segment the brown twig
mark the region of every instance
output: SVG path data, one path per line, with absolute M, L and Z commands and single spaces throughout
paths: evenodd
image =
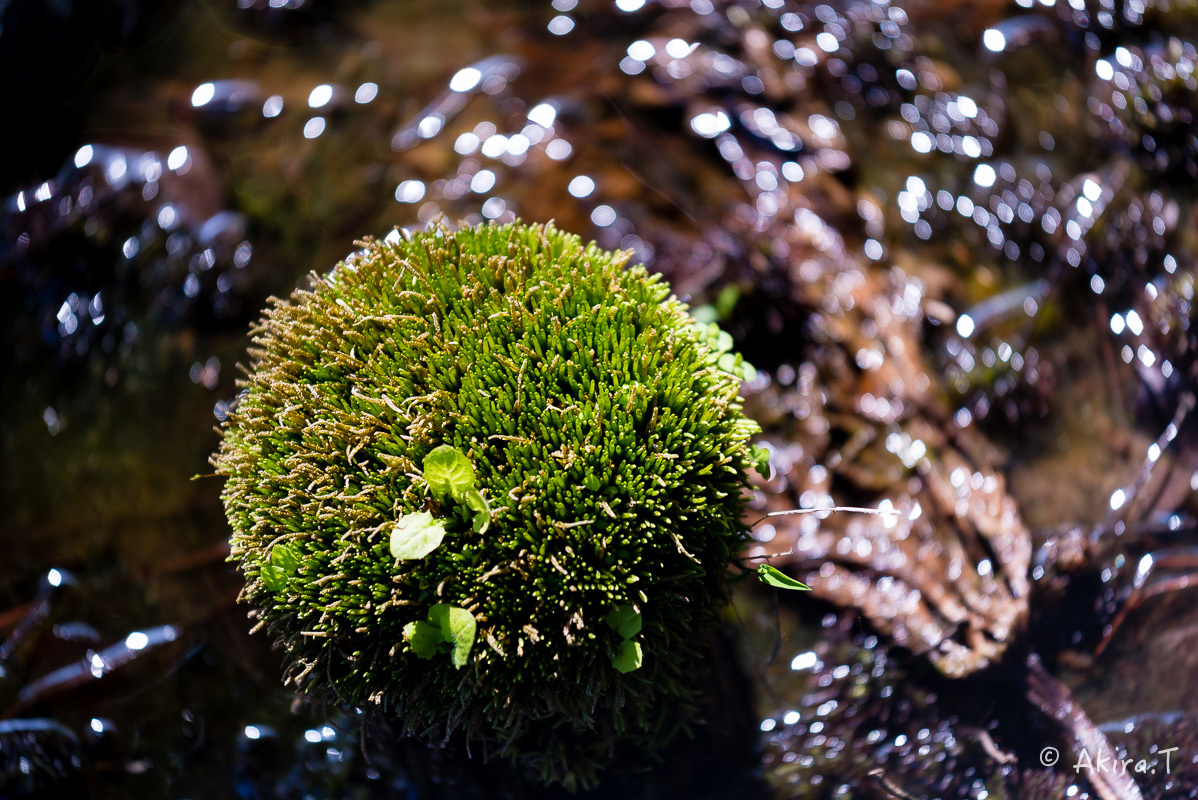
M 886 778 L 884 770 L 880 767 L 870 770 L 868 774 L 885 792 L 899 800 L 920 800 L 920 799 L 902 789 Z

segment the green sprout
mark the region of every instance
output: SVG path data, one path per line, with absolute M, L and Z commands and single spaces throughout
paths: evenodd
M 728 567 L 748 537 L 742 518 L 756 424 L 743 417 L 737 391 L 750 370 L 718 328 L 697 326 L 660 277 L 551 226 L 508 225 L 450 230 L 444 227 L 362 244 L 360 250 L 287 300 L 274 300 L 255 329 L 243 395 L 226 422 L 214 466 L 226 480 L 223 497 L 232 529 L 231 554 L 247 577 L 243 600 L 284 650 L 287 680 L 306 693 L 330 695 L 389 715 L 405 733 L 441 743 L 453 736 L 518 761 L 569 787 L 590 784 L 623 742 L 636 751 L 656 751 L 695 714 L 701 651 L 727 597 Z
M 404 637 L 418 658 L 431 659 L 437 652 L 451 652 L 453 667 L 460 669 L 465 666 L 476 636 L 476 621 L 471 613 L 465 609 L 438 603 L 429 610 L 428 621 L 412 621 L 404 627 Z
M 795 579 L 788 576 L 773 566 L 766 564 L 760 564 L 756 571 L 760 581 L 776 588 L 801 591 L 810 590 L 810 587 Z
M 768 518 L 781 516 L 814 514 L 823 515 L 839 512 L 877 516 L 889 519 L 894 519 L 902 516 L 902 512 L 892 507 L 879 507 L 875 508 L 848 506 L 827 506 L 825 507 L 792 509 L 770 512 L 749 527 L 752 527 Z M 775 567 L 764 562 L 751 572 L 743 571 L 741 578 L 754 573 L 762 583 L 776 588 L 800 591 L 809 591 L 810 587 L 784 573 Z M 755 467 L 762 476 L 768 473 L 768 451 L 759 448 L 756 456 L 764 455 L 765 465 L 759 463 Z M 748 560 L 766 559 L 783 555 L 789 555 L 792 551 L 784 553 L 750 556 Z
M 285 544 L 277 544 L 271 550 L 269 559 L 261 568 L 262 580 L 271 591 L 278 592 L 286 590 L 292 576 L 299 566 L 300 557 L 295 547 Z
M 622 639 L 619 650 L 612 658 L 612 664 L 620 673 L 628 673 L 640 668 L 643 662 L 641 644 L 632 640 L 642 629 L 642 617 L 631 605 L 623 605 L 613 610 L 605 619 L 606 624 L 618 633 Z
M 474 489 L 475 473 L 473 467 L 467 457 L 450 445 L 441 445 L 429 453 L 424 460 L 424 477 L 434 495 L 449 496 L 464 502 L 466 494 Z
M 427 512 L 413 512 L 404 515 L 398 519 L 390 537 L 390 552 L 396 558 L 402 560 L 413 560 L 423 558 L 441 544 L 446 532 L 444 527 L 440 524 Z

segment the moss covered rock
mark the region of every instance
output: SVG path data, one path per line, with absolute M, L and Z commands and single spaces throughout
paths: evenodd
M 694 646 L 703 643 L 723 596 L 726 567 L 746 535 L 740 520 L 754 424 L 743 417 L 737 395 L 742 364 L 697 327 L 663 281 L 616 255 L 549 227 L 514 224 L 451 231 L 443 227 L 364 246 L 312 286 L 270 306 L 256 330 L 244 391 L 226 423 L 214 466 L 227 480 L 223 495 L 232 529 L 232 554 L 247 578 L 244 599 L 285 650 L 289 679 L 300 689 L 378 708 L 399 721 L 405 732 L 442 742 L 455 734 L 535 766 L 550 780 L 587 782 L 617 739 L 632 737 L 657 745 L 669 739 L 693 690 Z

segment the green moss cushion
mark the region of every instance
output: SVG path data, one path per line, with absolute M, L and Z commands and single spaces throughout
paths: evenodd
M 390 242 L 368 242 L 310 289 L 273 303 L 256 329 L 245 390 L 226 424 L 214 465 L 227 480 L 223 495 L 232 529 L 232 553 L 247 577 L 244 599 L 286 650 L 289 677 L 299 688 L 382 710 L 400 721 L 405 732 L 442 741 L 456 732 L 539 766 L 546 777 L 568 782 L 594 773 L 573 750 L 608 751 L 613 737 L 639 733 L 663 742 L 679 715 L 670 700 L 688 694 L 694 654 L 722 598 L 726 565 L 743 540 L 742 501 L 753 424 L 741 414 L 733 371 L 657 276 L 554 228 L 516 224 L 449 231 L 441 226 Z M 425 460 L 437 447 L 466 456 L 477 497 L 466 503 Z

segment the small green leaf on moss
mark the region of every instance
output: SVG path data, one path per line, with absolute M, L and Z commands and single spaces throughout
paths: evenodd
M 767 564 L 763 564 L 758 567 L 757 572 L 759 579 L 766 584 L 779 588 L 793 590 L 810 590 L 810 587 L 788 576 L 774 567 Z
M 445 534 L 445 528 L 427 512 L 414 512 L 405 515 L 399 519 L 390 536 L 390 550 L 393 556 L 402 560 L 410 560 L 423 558 L 439 546 Z
M 620 652 L 612 660 L 613 666 L 620 672 L 626 674 L 639 668 L 642 664 L 642 650 L 639 643 L 625 639 L 621 644 Z
M 753 462 L 754 469 L 764 478 L 769 479 L 771 474 L 770 461 L 770 452 L 767 448 L 754 444 L 749 447 L 749 452 Z
M 642 627 L 642 616 L 635 611 L 631 605 L 622 605 L 610 612 L 606 618 L 607 625 L 617 631 L 623 639 L 628 639 L 639 633 Z
M 423 621 L 413 621 L 404 626 L 403 633 L 413 652 L 421 659 L 431 659 L 437 652 L 438 646 L 443 640 L 440 628 L 436 625 Z
M 739 287 L 734 284 L 726 284 L 720 290 L 715 301 L 715 308 L 720 319 L 727 319 L 733 312 L 740 298 L 741 293 Z
M 491 510 L 486 500 L 478 490 L 473 489 L 465 494 L 465 503 L 474 513 L 472 524 L 475 533 L 485 533 L 489 527 L 491 519 Z
M 463 501 L 467 493 L 474 488 L 475 475 L 473 466 L 466 456 L 450 445 L 441 445 L 430 452 L 425 458 L 423 464 L 425 479 L 433 493 L 440 496 L 450 495 L 459 502 Z
M 299 554 L 294 545 L 286 544 L 276 544 L 272 549 L 269 561 L 261 567 L 260 575 L 269 590 L 277 592 L 285 590 L 291 577 L 299 566 L 300 560 Z
M 470 612 L 463 608 L 438 603 L 429 610 L 429 620 L 438 626 L 442 640 L 452 644 L 452 660 L 455 667 L 459 669 L 465 666 L 475 638 L 476 630 L 476 620 Z

